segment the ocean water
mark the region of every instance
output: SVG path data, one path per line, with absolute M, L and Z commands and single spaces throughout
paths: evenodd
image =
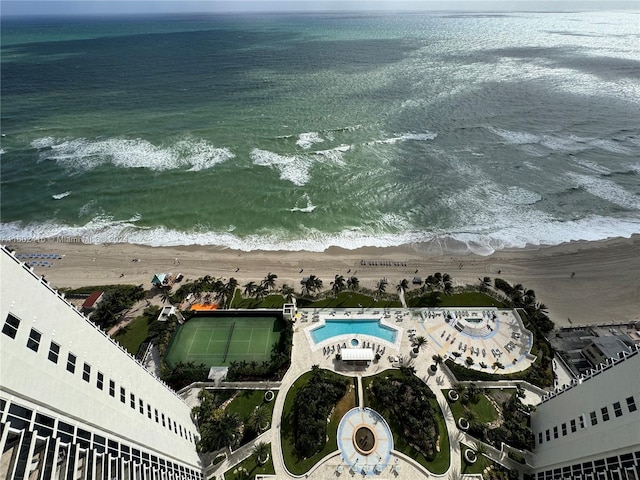
M 79 238 L 86 242 L 124 242 L 153 245 L 214 244 L 245 250 L 323 250 L 328 247 L 388 246 L 438 239 L 456 249 L 487 253 L 501 248 L 628 235 L 640 232 L 640 49 L 637 12 L 601 12 L 480 14 L 317 14 L 1 20 L 1 240 L 11 242 L 55 236 Z

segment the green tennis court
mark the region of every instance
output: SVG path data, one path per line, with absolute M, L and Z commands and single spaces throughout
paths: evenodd
M 283 322 L 275 316 L 232 317 L 204 316 L 197 316 L 192 318 L 183 325 L 179 326 L 171 342 L 166 355 L 166 360 L 171 367 L 180 362 L 192 362 L 209 366 L 221 366 L 228 365 L 234 361 L 261 362 L 270 360 L 273 345 L 279 340 L 280 333 L 283 327 Z

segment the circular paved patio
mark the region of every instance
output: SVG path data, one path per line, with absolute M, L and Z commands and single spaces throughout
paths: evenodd
M 389 426 L 379 413 L 369 408 L 356 407 L 348 411 L 341 420 L 338 429 L 338 446 L 343 460 L 352 472 L 370 475 L 378 474 L 383 471 L 389 464 L 393 447 L 393 437 Z

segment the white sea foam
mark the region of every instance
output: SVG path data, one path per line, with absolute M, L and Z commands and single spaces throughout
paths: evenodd
M 340 164 L 344 164 L 344 153 L 348 152 L 352 147 L 349 145 L 341 145 L 331 149 L 312 152 L 316 155 L 320 155 L 326 157 L 327 159 Z
M 309 170 L 313 162 L 308 157 L 302 156 L 287 156 L 256 148 L 251 151 L 250 155 L 252 160 L 255 165 L 270 167 L 277 169 L 280 173 L 280 178 L 291 182 L 295 185 L 301 186 L 306 184 L 310 178 L 310 174 Z
M 324 140 L 318 132 L 309 132 L 305 133 L 301 133 L 296 143 L 299 146 L 304 149 L 310 149 L 314 144 L 324 142 Z
M 298 238 L 290 239 L 285 231 L 264 235 L 236 236 L 229 232 L 213 232 L 207 231 L 185 232 L 163 228 L 142 229 L 126 221 L 117 221 L 105 216 L 97 217 L 85 226 L 66 226 L 53 223 L 23 225 L 19 222 L 0 223 L 0 242 L 9 243 L 22 239 L 43 239 L 61 236 L 81 239 L 85 243 L 128 243 L 155 246 L 214 245 L 246 251 L 260 250 L 275 251 L 279 250 L 294 251 L 323 251 L 332 246 L 350 249 L 365 247 L 384 247 L 435 241 L 439 239 L 444 253 L 472 253 L 487 255 L 504 248 L 522 248 L 528 245 L 552 245 L 575 240 L 602 240 L 613 236 L 628 237 L 640 231 L 640 218 L 615 219 L 608 217 L 593 216 L 575 221 L 557 221 L 541 214 L 528 217 L 526 222 L 519 221 L 489 230 L 485 224 L 460 230 L 426 232 L 412 231 L 401 233 L 377 233 L 360 228 L 347 229 L 335 234 L 329 234 L 310 229 Z
M 371 143 L 378 144 L 394 144 L 403 141 L 427 141 L 435 139 L 438 133 L 428 132 L 429 131 L 421 133 L 407 133 L 395 135 L 394 137 L 385 139 L 377 140 Z
M 2 148 L 0 148 L 0 155 L 2 155 L 6 153 L 6 151 Z
M 623 187 L 608 179 L 600 178 L 574 173 L 570 173 L 566 175 L 576 184 L 595 196 L 627 209 L 640 211 L 640 196 L 627 191 Z
M 606 175 L 611 173 L 611 170 L 596 163 L 591 161 L 577 158 L 573 157 L 572 161 L 587 170 L 593 172 L 600 174 Z
M 522 150 L 535 156 L 540 156 L 546 153 L 539 147 L 543 147 L 547 150 L 569 153 L 578 153 L 595 149 L 598 149 L 626 155 L 631 155 L 632 151 L 628 148 L 612 140 L 595 138 L 581 137 L 574 135 L 544 134 L 538 135 L 527 132 L 511 131 L 493 127 L 489 127 L 488 130 L 502 138 L 506 144 L 520 146 Z
M 303 200 L 307 203 L 305 207 L 298 207 L 297 205 L 290 209 L 291 213 L 292 212 L 311 213 L 312 212 L 317 208 L 316 205 L 313 205 L 308 194 L 306 192 L 303 196 Z
M 59 200 L 68 196 L 69 194 L 70 196 L 71 191 L 66 191 L 61 193 L 52 195 L 52 198 L 56 200 Z
M 344 165 L 343 156 L 351 147 L 347 145 L 342 145 L 332 149 L 296 155 L 283 155 L 273 152 L 256 148 L 251 151 L 250 156 L 254 165 L 264 166 L 274 168 L 280 172 L 280 178 L 291 182 L 295 185 L 302 186 L 309 182 L 311 177 L 310 170 L 314 163 L 318 162 L 323 159 L 338 165 Z
M 146 168 L 154 170 L 165 170 L 189 167 L 188 171 L 197 171 L 210 168 L 219 163 L 234 158 L 234 154 L 227 148 L 217 148 L 203 140 L 189 138 L 181 140 L 171 146 L 157 146 L 145 140 L 139 139 L 130 139 L 112 138 L 101 140 L 91 140 L 82 138 L 70 139 L 55 139 L 51 137 L 44 137 L 32 141 L 31 146 L 39 151 L 41 159 L 52 160 L 73 171 L 80 172 L 93 169 L 101 165 L 109 163 L 117 167 L 128 168 Z

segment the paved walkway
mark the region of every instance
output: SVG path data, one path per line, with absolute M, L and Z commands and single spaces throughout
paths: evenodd
M 280 423 L 288 390 L 298 377 L 315 365 L 349 376 L 360 377 L 372 375 L 397 366 L 401 363 L 411 363 L 416 370 L 416 375 L 424 381 L 434 393 L 443 413 L 449 437 L 451 463 L 449 469 L 442 476 L 426 471 L 421 465 L 399 452 L 393 450 L 390 465 L 375 477 L 379 479 L 394 478 L 398 480 L 424 478 L 435 478 L 461 480 L 461 457 L 460 442 L 472 445 L 478 442 L 459 430 L 442 390 L 452 388 L 453 384 L 445 369 L 439 368 L 434 375 L 429 370 L 432 355 L 451 356 L 453 351 L 458 351 L 458 344 L 437 342 L 439 329 L 451 329 L 450 334 L 455 330 L 474 350 L 486 340 L 479 334 L 477 338 L 468 332 L 462 332 L 445 321 L 446 315 L 443 311 L 428 309 L 409 310 L 401 309 L 379 311 L 351 310 L 351 315 L 344 318 L 396 318 L 392 323 L 401 339 L 393 343 L 371 336 L 370 341 L 378 351 L 384 346 L 384 356 L 377 362 L 373 362 L 367 367 L 346 366 L 336 358 L 337 349 L 332 350 L 322 347 L 342 345 L 345 339 L 329 339 L 317 345 L 311 340 L 308 332 L 309 328 L 326 318 L 339 318 L 343 312 L 332 309 L 322 310 L 306 310 L 305 321 L 297 321 L 294 326 L 291 366 L 280 383 L 279 393 L 275 399 L 272 428 L 260 436 L 260 440 L 271 443 L 274 468 L 278 479 L 298 478 L 289 473 L 284 464 L 280 439 Z M 343 464 L 339 452 L 335 452 L 316 465 L 303 477 L 318 480 L 334 480 L 342 476 L 348 478 L 353 475 L 345 468 L 342 474 L 338 474 L 338 466 Z M 512 316 L 508 322 L 506 314 L 498 318 L 504 326 L 503 338 L 517 339 L 511 334 L 516 331 L 525 342 L 530 333 L 524 329 L 512 313 L 506 312 Z M 415 359 L 409 356 L 412 340 L 409 332 L 415 330 L 417 335 L 428 334 L 428 341 Z M 524 355 L 516 362 L 504 368 L 500 373 L 520 370 L 528 367 L 531 360 Z M 503 464 L 511 465 L 510 460 L 499 452 L 489 449 L 491 458 Z M 459 309 L 461 319 L 466 311 L 471 318 L 478 318 L 482 310 Z M 231 467 L 240 460 L 243 454 L 234 454 L 234 458 L 227 460 L 224 466 Z M 530 401 L 534 403 L 540 399 L 531 393 Z M 250 453 L 253 443 L 241 449 Z M 224 472 L 222 464 L 216 471 Z M 359 403 L 363 393 L 359 390 Z

